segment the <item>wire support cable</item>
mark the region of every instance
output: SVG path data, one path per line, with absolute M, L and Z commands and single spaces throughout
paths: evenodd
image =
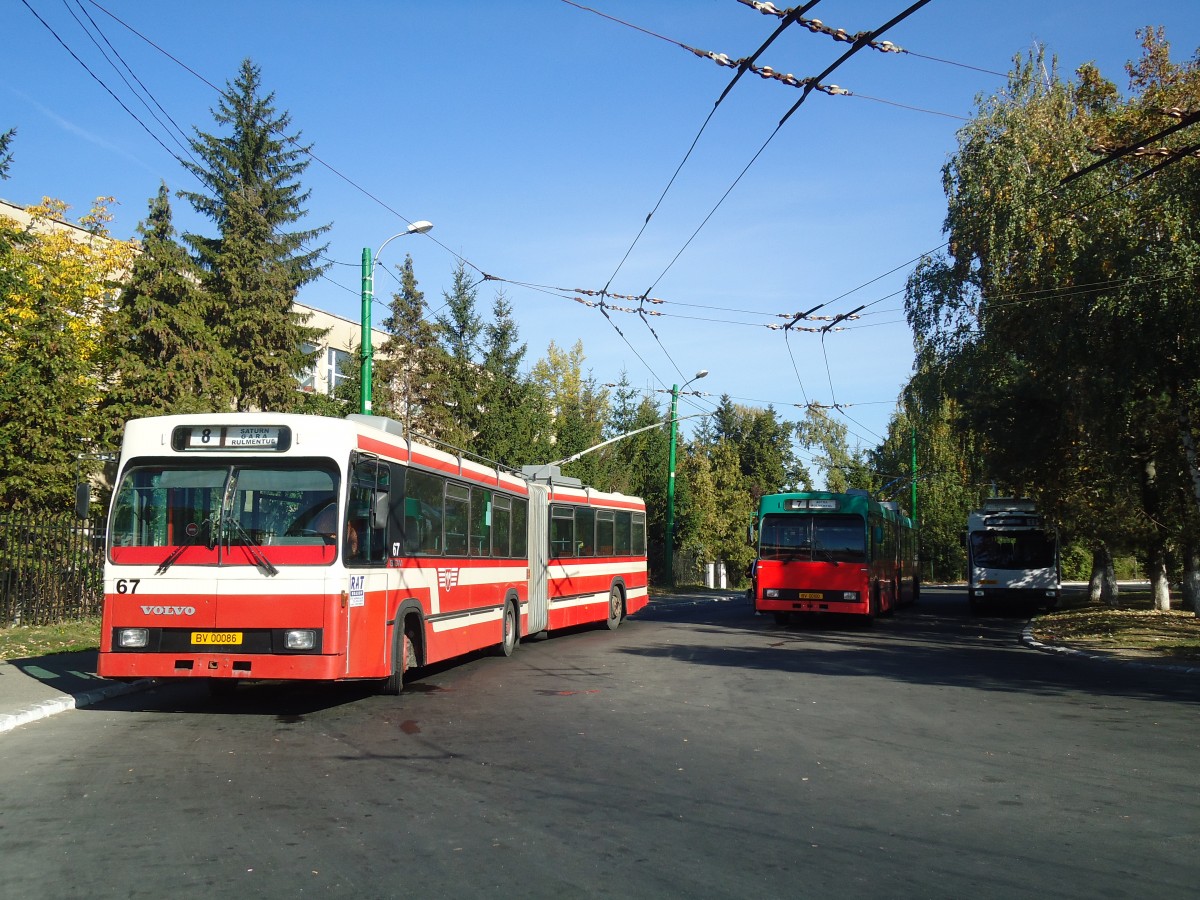
M 778 134 L 789 119 L 797 111 L 814 89 L 813 84 L 820 83 L 865 46 L 867 41 L 872 40 L 927 5 L 931 0 L 918 0 L 881 26 L 858 40 L 844 53 L 802 89 L 802 95 L 785 114 L 767 138 L 689 238 L 644 293 L 649 294 L 670 270 L 694 240 Z M 739 69 L 738 78 L 745 69 Z M 791 20 L 785 20 L 788 25 Z

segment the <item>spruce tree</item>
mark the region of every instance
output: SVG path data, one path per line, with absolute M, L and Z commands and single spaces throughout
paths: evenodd
M 159 414 L 227 410 L 235 389 L 230 374 L 230 354 L 209 329 L 205 319 L 207 297 L 201 287 L 198 270 L 176 238 L 166 183 L 150 201 L 147 219 L 138 226 L 143 246 L 110 320 L 105 345 L 113 381 L 100 404 L 106 445 L 116 448 L 124 422 L 132 418 Z
M 480 385 L 479 356 L 479 341 L 485 324 L 476 309 L 477 291 L 471 283 L 464 264 L 460 262 L 455 269 L 451 291 L 443 293 L 446 311 L 435 320 L 435 332 L 448 358 L 447 382 L 448 386 L 447 401 L 451 409 L 451 417 L 445 436 L 447 442 L 461 448 L 469 448 L 477 432 L 482 412 L 479 401 Z
M 447 358 L 436 337 L 434 326 L 426 317 L 424 294 L 419 288 L 411 256 L 407 254 L 400 270 L 400 289 L 393 294 L 389 311 L 381 325 L 390 335 L 376 353 L 373 403 L 380 413 L 402 422 L 416 434 L 440 439 L 445 437 L 451 421 L 447 398 L 449 389 L 446 372 Z
M 549 415 L 530 379 L 520 371 L 527 345 L 518 342 L 518 328 L 512 317 L 512 307 L 501 290 L 496 295 L 493 306 L 493 322 L 484 327 L 485 341 L 480 392 L 481 415 L 472 449 L 482 456 L 514 467 L 545 462 L 549 459 Z
M 16 129 L 10 129 L 0 135 L 0 181 L 9 178 L 7 173 L 12 161 L 12 152 L 10 148 L 13 139 L 16 133 Z
M 302 190 L 299 179 L 309 165 L 309 145 L 299 144 L 299 135 L 290 133 L 291 116 L 274 108 L 275 93 L 262 94 L 259 68 L 246 59 L 235 82 L 229 84 L 212 116 L 228 133 L 222 136 L 197 131 L 190 145 L 197 161 L 184 164 L 202 184 L 202 192 L 180 192 L 196 210 L 216 223 L 217 237 L 184 234 L 202 269 L 204 286 L 213 299 L 208 319 L 212 331 L 231 353 L 235 409 L 296 409 L 303 405 L 295 378 L 313 364 L 314 353 L 304 353 L 303 343 L 318 344 L 323 332 L 304 324 L 306 317 L 293 310 L 298 288 L 319 276 L 325 268 L 317 261 L 327 246 L 314 243 L 330 226 L 293 231 L 284 230 L 303 219 L 309 192 Z

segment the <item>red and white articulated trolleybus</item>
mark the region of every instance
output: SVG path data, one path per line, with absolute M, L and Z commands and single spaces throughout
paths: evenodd
M 751 528 L 751 538 L 757 547 L 752 589 L 756 611 L 772 613 L 779 624 L 786 624 L 793 615 L 821 613 L 850 614 L 870 619 L 916 601 L 919 589 L 916 533 L 911 522 L 894 504 L 877 502 L 864 491 L 852 490 L 846 493 L 804 492 L 763 495 L 759 512 Z
M 593 622 L 615 626 L 647 603 L 645 505 L 639 498 L 595 491 L 562 476 L 535 478 L 495 469 L 407 439 L 400 425 L 388 419 L 356 415 L 341 419 L 268 412 L 151 417 L 127 423 L 109 522 L 99 674 L 109 678 L 207 679 L 215 691 L 243 680 L 378 680 L 387 693 L 401 690 L 406 670 L 489 647 L 510 656 L 522 636 Z

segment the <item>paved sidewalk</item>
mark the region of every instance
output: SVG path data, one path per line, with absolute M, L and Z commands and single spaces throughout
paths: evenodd
M 87 706 L 118 695 L 145 688 L 150 682 L 123 683 L 103 679 L 96 675 L 97 651 L 91 650 L 26 659 L 0 661 L 0 734 L 22 725 L 67 710 Z

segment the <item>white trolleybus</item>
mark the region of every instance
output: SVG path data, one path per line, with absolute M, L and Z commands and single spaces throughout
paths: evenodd
M 510 656 L 523 636 L 601 621 L 612 628 L 647 604 L 646 505 L 636 497 L 596 491 L 556 473 L 539 477 L 498 470 L 407 439 L 401 426 L 389 419 L 356 415 L 341 419 L 289 414 L 232 413 L 148 418 L 127 423 L 109 520 L 99 674 L 109 678 L 207 679 L 215 691 L 254 679 L 328 681 L 377 679 L 387 693 L 401 690 L 406 670 L 490 647 Z
M 985 607 L 1008 608 L 1052 607 L 1059 605 L 1060 573 L 1057 533 L 1037 511 L 1033 501 L 1007 498 L 985 499 L 983 509 L 969 512 L 966 539 L 969 600 L 972 613 L 982 612 Z

